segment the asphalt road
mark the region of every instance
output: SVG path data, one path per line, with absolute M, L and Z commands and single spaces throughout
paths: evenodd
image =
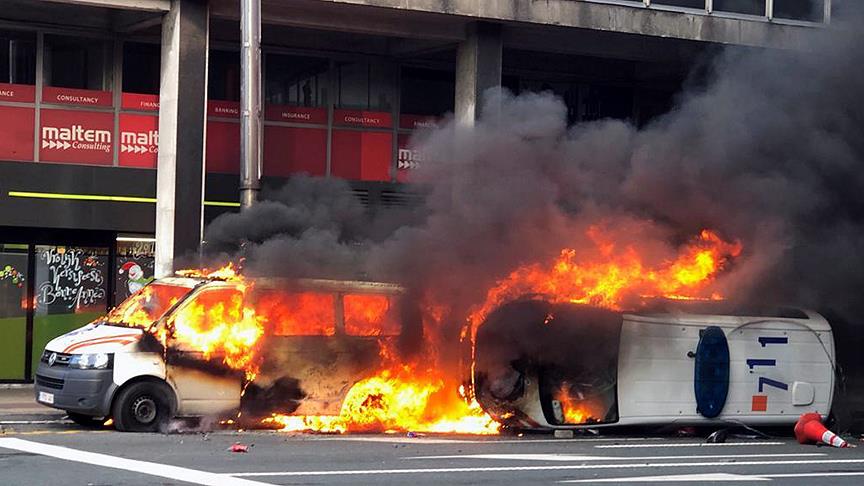
M 460 437 L 387 435 L 361 436 L 293 435 L 263 431 L 243 432 L 230 431 L 172 435 L 119 433 L 112 430 L 81 430 L 70 424 L 0 424 L 0 482 L 4 485 L 137 485 L 172 484 L 250 485 L 273 484 L 424 484 L 627 483 L 672 482 L 676 484 L 705 484 L 715 481 L 766 484 L 862 484 L 864 480 L 864 448 L 844 449 L 799 445 L 790 439 L 748 440 L 730 438 L 725 444 L 706 444 L 699 438 L 596 437 L 557 440 L 546 434 L 520 437 Z M 248 453 L 233 453 L 228 450 L 236 441 L 250 446 Z

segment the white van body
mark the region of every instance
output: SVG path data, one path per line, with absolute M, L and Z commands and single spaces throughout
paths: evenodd
M 222 365 L 218 355 L 206 360 L 204 354 L 169 336 L 160 343 L 159 331 L 208 292 L 235 291 L 246 285 L 217 279 L 169 277 L 151 283 L 178 295 L 177 302 L 160 308 L 159 317 L 151 323 L 135 326 L 112 323 L 112 314 L 50 341 L 46 346 L 36 373 L 35 393 L 37 402 L 67 411 L 71 419 L 83 424 L 99 422 L 111 416 L 119 429 L 147 431 L 157 430 L 154 420 L 172 416 L 191 417 L 209 416 L 224 418 L 235 417 L 240 409 L 245 372 Z M 356 335 L 346 330 L 343 299 L 350 295 L 393 296 L 402 292 L 401 287 L 386 283 L 316 280 L 255 279 L 255 292 L 244 293 L 244 299 L 279 291 L 289 282 L 292 292 L 309 292 L 327 296 L 334 326 L 333 334 L 308 336 L 275 335 L 267 339 L 261 355 L 278 354 L 281 360 L 270 368 L 274 373 L 268 378 L 266 360 L 256 383 L 271 384 L 286 372 L 306 380 L 295 413 L 338 414 L 341 401 L 355 382 L 363 378 L 368 369 L 355 367 L 358 350 L 378 360 L 379 341 L 396 339 L 397 335 L 379 336 Z M 117 419 L 118 412 L 128 412 L 130 408 L 146 419 L 143 423 L 129 425 L 130 420 Z
M 835 348 L 830 324 L 816 312 L 795 310 L 793 317 L 736 316 L 680 313 L 640 314 L 621 314 L 613 401 L 617 411 L 611 419 L 592 420 L 588 423 L 561 423 L 558 401 L 553 399 L 544 412 L 539 365 L 523 374 L 521 395 L 500 400 L 481 388 L 477 399 L 493 417 L 515 428 L 528 429 L 544 429 L 657 425 L 707 425 L 738 423 L 755 426 L 793 424 L 802 413 L 815 412 L 826 418 L 831 409 L 835 380 Z M 719 414 L 708 418 L 698 411 L 695 387 L 695 357 L 702 333 L 709 328 L 720 328 L 728 345 L 728 392 Z

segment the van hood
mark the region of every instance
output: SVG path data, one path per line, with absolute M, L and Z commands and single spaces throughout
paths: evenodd
M 92 323 L 51 340 L 46 346 L 47 351 L 71 354 L 96 353 L 114 353 L 137 342 L 143 334 L 143 329 L 106 325 L 97 325 Z

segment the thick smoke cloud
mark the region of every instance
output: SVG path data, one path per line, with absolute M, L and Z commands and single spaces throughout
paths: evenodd
M 345 182 L 297 177 L 250 211 L 220 217 L 206 230 L 207 249 L 212 255 L 245 255 L 250 273 L 394 280 L 449 306 L 451 327 L 441 330 L 443 338 L 455 340 L 467 310 L 481 302 L 490 286 L 522 264 L 552 259 L 562 248 L 591 249 L 584 232 L 600 223 L 619 244 L 637 243 L 651 262 L 672 259 L 676 248 L 703 228 L 713 228 L 728 238 L 742 240 L 744 253 L 718 282 L 724 294 L 739 300 L 769 300 L 825 310 L 847 321 L 859 320 L 864 280 L 864 161 L 864 35 L 857 26 L 862 17 L 846 4 L 847 24 L 815 36 L 810 50 L 801 52 L 731 49 L 717 56 L 707 81 L 681 94 L 675 109 L 641 130 L 625 122 L 608 120 L 567 126 L 564 102 L 548 93 L 513 95 L 502 91 L 487 93 L 485 113 L 495 113 L 470 129 L 447 120 L 437 129 L 416 135 L 414 143 L 426 161 L 419 173 L 420 184 L 428 193 L 418 221 L 397 228 L 385 238 L 371 238 L 367 229 L 387 225 L 365 213 Z

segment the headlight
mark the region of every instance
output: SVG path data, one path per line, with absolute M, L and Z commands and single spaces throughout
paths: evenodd
M 113 364 L 113 354 L 105 353 L 95 353 L 91 354 L 87 354 L 73 355 L 70 360 L 69 365 L 72 368 L 87 369 L 103 369 L 110 368 Z

